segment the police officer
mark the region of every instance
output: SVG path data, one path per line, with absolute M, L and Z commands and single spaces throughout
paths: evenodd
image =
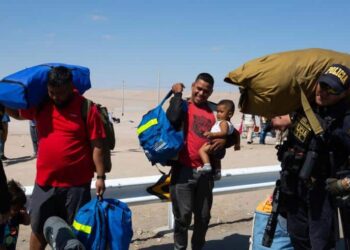
M 335 247 L 337 233 L 336 198 L 350 190 L 350 179 L 345 175 L 338 175 L 337 173 L 346 171 L 348 167 L 348 157 L 350 153 L 350 105 L 347 100 L 350 92 L 349 88 L 350 82 L 350 69 L 342 65 L 334 64 L 323 73 L 318 80 L 316 90 L 315 103 L 311 106 L 324 131 L 321 135 L 315 135 L 312 130 L 310 124 L 303 111 L 297 111 L 294 115 L 273 118 L 272 123 L 275 129 L 289 129 L 287 141 L 279 147 L 278 157 L 281 162 L 281 191 L 284 198 L 284 208 L 287 215 L 287 227 L 293 246 L 296 250 L 301 249 L 331 249 Z

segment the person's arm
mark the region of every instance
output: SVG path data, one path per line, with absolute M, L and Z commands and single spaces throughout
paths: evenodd
M 100 112 L 94 103 L 90 108 L 87 119 L 88 119 L 87 124 L 87 129 L 92 149 L 92 157 L 94 165 L 95 165 L 96 179 L 95 185 L 96 189 L 96 196 L 102 196 L 105 190 L 105 183 L 106 175 L 105 177 L 104 154 L 103 141 L 106 136 L 104 127 L 103 123 L 101 119 Z
M 184 87 L 185 86 L 181 83 L 175 83 L 172 87 L 172 91 L 174 94 L 170 101 L 170 104 L 166 112 L 167 117 L 170 122 L 176 130 L 180 130 L 182 125 L 182 122 L 184 118 L 183 102 L 182 98 L 182 94 Z
M 220 132 L 205 132 L 204 134 L 208 139 L 212 139 L 223 138 L 225 139 L 228 134 L 229 127 L 226 121 L 223 121 L 219 123 L 220 128 Z
M 209 151 L 210 153 L 214 151 L 220 150 L 225 148 L 226 144 L 226 139 L 222 138 L 219 138 L 211 140 L 211 146 Z
M 105 190 L 105 181 L 106 177 L 105 173 L 104 162 L 103 146 L 102 139 L 96 139 L 91 141 L 92 148 L 93 154 L 93 160 L 96 170 L 96 175 L 97 173 L 95 186 L 96 188 L 96 195 L 98 196 L 102 196 Z
M 234 146 L 234 150 L 236 151 L 240 150 L 240 134 L 238 130 L 236 129 L 234 129 L 232 133 L 233 134 L 228 135 L 226 138 L 225 148 L 229 148 L 233 146 Z
M 13 118 L 19 120 L 25 120 L 25 118 L 23 118 L 20 114 L 19 110 L 7 108 L 6 106 L 5 111 L 6 113 Z

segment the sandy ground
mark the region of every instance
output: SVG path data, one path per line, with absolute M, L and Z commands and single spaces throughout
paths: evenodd
M 139 146 L 136 134 L 136 128 L 141 119 L 142 115 L 157 104 L 158 92 L 128 90 L 124 91 L 124 98 L 121 90 L 90 90 L 84 95 L 89 98 L 108 107 L 115 117 L 120 118 L 120 123 L 115 125 L 117 145 L 112 154 L 113 169 L 108 175 L 109 179 L 155 175 L 159 174 L 156 168 L 150 165 Z M 205 249 L 247 249 L 250 235 L 253 212 L 258 202 L 262 200 L 270 193 L 271 189 L 249 192 L 215 196 L 212 212 L 212 217 L 207 236 L 208 242 Z M 160 228 L 167 226 L 168 203 L 155 203 L 146 205 L 132 206 L 134 237 L 130 249 L 172 249 L 172 233 L 156 234 Z M 5 150 L 6 157 L 12 158 L 5 164 L 5 169 L 8 179 L 12 178 L 20 182 L 25 186 L 33 185 L 36 173 L 35 166 L 35 160 L 31 156 L 33 151 L 29 134 L 29 121 L 10 120 L 9 129 L 9 135 Z M 243 138 L 242 148 L 239 152 L 229 148 L 222 164 L 224 169 L 270 165 L 278 164 L 276 159 L 274 146 L 275 140 L 268 136 L 266 145 L 259 145 L 256 137 L 254 143 L 248 146 Z M 29 227 L 21 227 L 20 236 L 18 242 L 18 249 L 28 249 L 28 243 L 30 232 Z M 215 102 L 224 98 L 232 99 L 237 103 L 237 93 L 214 93 L 210 99 Z M 237 111 L 232 122 L 238 126 L 241 114 Z M 166 92 L 161 92 L 160 97 L 164 96 Z M 189 96 L 189 91 L 184 93 Z

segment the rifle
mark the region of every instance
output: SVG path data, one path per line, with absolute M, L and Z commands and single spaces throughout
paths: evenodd
M 262 241 L 262 245 L 266 247 L 271 247 L 275 233 L 276 228 L 278 220 L 278 218 L 280 207 L 280 180 L 277 180 L 275 186 L 272 199 L 272 210 L 265 228 L 263 237 Z

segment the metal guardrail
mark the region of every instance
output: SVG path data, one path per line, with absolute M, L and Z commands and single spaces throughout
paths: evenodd
M 276 178 L 278 180 L 278 173 L 280 169 L 280 165 L 272 165 L 268 166 L 265 166 L 222 170 L 222 180 L 215 182 L 214 194 L 221 194 L 248 191 L 252 190 L 270 187 L 274 186 Z M 115 197 L 129 205 L 137 205 L 151 203 L 160 201 L 158 197 L 149 194 L 146 190 L 147 187 L 155 183 L 160 178 L 160 174 L 155 176 L 137 177 L 106 180 L 106 188 L 105 197 Z M 31 196 L 33 190 L 33 186 L 26 186 L 25 188 L 27 196 Z M 95 182 L 93 181 L 91 185 L 92 190 L 92 194 L 94 197 Z
M 271 165 L 269 166 L 265 166 L 222 170 L 222 179 L 216 182 L 213 191 L 214 195 L 256 190 L 275 186 L 275 182 L 279 177 L 280 165 Z M 150 203 L 161 202 L 159 198 L 146 192 L 146 188 L 154 184 L 160 178 L 160 174 L 155 176 L 137 177 L 106 180 L 106 190 L 104 196 L 107 197 L 115 197 L 131 206 L 132 205 L 141 205 Z M 174 224 L 172 212 L 171 203 L 169 203 L 168 210 L 168 229 L 172 229 Z M 31 196 L 33 190 L 33 186 L 26 186 L 25 188 L 27 196 Z M 95 184 L 94 180 L 91 184 L 91 193 L 94 198 L 95 195 Z

